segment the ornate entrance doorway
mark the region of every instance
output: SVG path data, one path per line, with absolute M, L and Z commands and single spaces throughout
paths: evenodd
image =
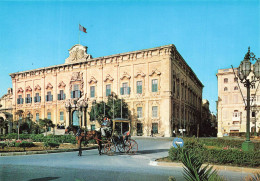
M 80 111 L 77 110 L 73 111 L 72 121 L 72 125 L 75 126 L 80 126 L 79 122 L 80 124 L 79 117 L 79 112 Z

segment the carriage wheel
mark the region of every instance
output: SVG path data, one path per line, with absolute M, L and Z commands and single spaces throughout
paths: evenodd
M 125 150 L 127 154 L 131 155 L 135 154 L 138 150 L 138 145 L 136 141 L 131 139 L 127 141 L 126 140 L 125 146 L 126 144 Z
M 109 155 L 110 156 L 114 155 L 115 151 L 116 151 L 116 147 L 114 143 L 108 142 L 110 143 L 105 144 L 104 150 L 105 154 Z
M 117 143 L 117 148 L 120 153 L 125 153 L 125 144 L 123 143 L 119 143 L 118 145 Z

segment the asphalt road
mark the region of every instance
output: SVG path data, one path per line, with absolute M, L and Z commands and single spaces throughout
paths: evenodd
M 139 150 L 137 154 L 131 156 L 117 153 L 113 156 L 109 156 L 105 155 L 99 156 L 97 150 L 91 150 L 83 151 L 83 155 L 80 157 L 77 156 L 77 152 L 55 153 L 51 154 L 17 156 L 10 156 L 0 157 L 0 181 L 52 181 L 50 180 L 58 181 L 74 181 L 103 180 L 110 181 L 108 180 L 118 181 L 125 180 L 123 181 L 134 180 L 155 181 L 168 180 L 169 176 L 173 176 L 178 180 L 184 180 L 182 173 L 183 169 L 179 167 L 169 167 L 153 166 L 151 163 L 157 158 L 163 157 L 168 155 L 168 150 L 172 144 L 172 139 L 159 139 L 155 138 L 149 139 L 141 139 L 139 138 L 135 140 L 138 142 Z M 221 171 L 220 174 L 225 176 L 229 180 L 234 180 L 238 181 L 241 180 L 248 174 L 228 171 Z

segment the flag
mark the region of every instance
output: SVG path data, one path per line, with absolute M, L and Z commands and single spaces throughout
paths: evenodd
M 86 30 L 87 29 L 79 24 L 79 30 L 83 32 L 87 33 Z

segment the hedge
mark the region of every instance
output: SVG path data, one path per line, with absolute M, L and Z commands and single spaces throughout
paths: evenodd
M 40 142 L 53 141 L 60 143 L 69 143 L 76 144 L 76 141 L 75 136 L 71 135 L 51 135 L 45 136 L 42 134 L 20 134 L 19 137 L 19 139 L 23 140 L 25 139 L 29 139 L 33 141 L 34 142 Z M 2 135 L 0 137 L 1 140 L 10 139 L 18 139 L 18 134 L 14 133 L 10 133 L 12 134 Z
M 232 148 L 236 148 L 240 149 L 242 148 L 242 144 L 245 140 L 228 139 L 218 138 L 201 138 L 197 139 L 193 137 L 194 138 L 187 138 L 187 137 L 183 139 L 186 143 L 186 141 L 197 140 L 197 142 L 207 146 L 213 146 L 221 148 L 229 146 L 227 147 Z M 260 150 L 260 142 L 254 142 L 255 151 L 256 150 Z
M 185 149 L 189 152 L 195 154 L 200 160 L 200 161 L 213 164 L 224 164 L 229 165 L 242 166 L 259 167 L 260 165 L 260 152 L 258 149 L 257 151 L 245 152 L 240 149 L 236 148 L 213 148 L 209 149 L 204 146 L 199 140 L 193 139 L 189 139 L 191 140 L 186 140 L 184 144 L 184 149 Z M 169 158 L 173 161 L 180 161 L 180 158 L 179 149 L 175 148 L 172 147 L 169 151 Z
M 49 148 L 54 147 L 59 147 L 60 143 L 57 142 L 47 141 L 45 142 L 44 143 L 45 148 L 46 147 L 51 147 Z

